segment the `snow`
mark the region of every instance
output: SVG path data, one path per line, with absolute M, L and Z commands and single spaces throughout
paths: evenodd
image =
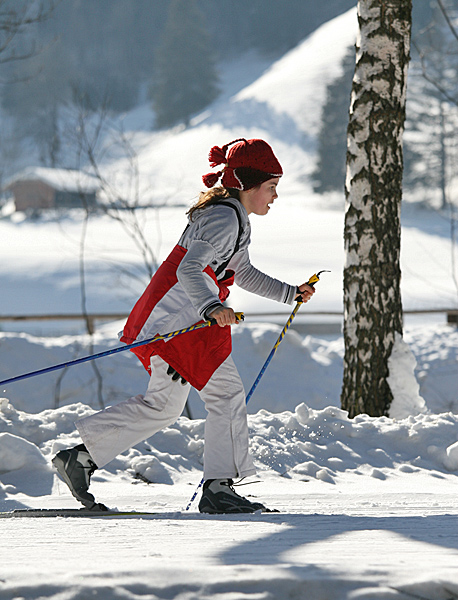
M 96 192 L 99 186 L 98 180 L 94 177 L 82 172 L 68 169 L 54 169 L 42 167 L 36 167 L 32 168 L 27 168 L 14 176 L 6 185 L 6 187 L 10 186 L 18 182 L 25 181 L 40 181 L 45 183 L 58 190 L 75 191 Z
M 141 168 L 154 188 L 149 198 L 171 198 L 167 206 L 149 211 L 146 232 L 162 260 L 185 226 L 184 207 L 196 193 L 196 178 L 209 170 L 205 159 L 210 146 L 254 134 L 270 139 L 285 169 L 279 196 L 267 219 L 253 218 L 252 260 L 259 268 L 287 281 L 301 282 L 325 268 L 314 299 L 300 310 L 248 405 L 251 449 L 259 474 L 238 490 L 281 512 L 232 516 L 199 515 L 196 501 L 185 510 L 202 477 L 204 410 L 196 394 L 189 398 L 193 421 L 181 416 L 178 422 L 126 452 L 94 474 L 91 488 L 97 499 L 114 508 L 155 512 L 152 517 L 1 519 L 0 599 L 105 600 L 264 600 L 302 598 L 317 600 L 426 598 L 444 600 L 458 597 L 458 398 L 457 389 L 458 329 L 445 323 L 444 315 L 406 317 L 404 338 L 397 339 L 390 362 L 390 384 L 394 397 L 390 417 L 373 418 L 363 414 L 351 420 L 340 407 L 343 352 L 340 317 L 314 317 L 312 311 L 342 311 L 343 225 L 344 202 L 341 195 L 314 196 L 307 176 L 313 165 L 314 129 L 308 125 L 317 122 L 327 78 L 334 75 L 357 23 L 354 10 L 325 25 L 271 67 L 251 56 L 242 88 L 229 80 L 243 65 L 226 70 L 228 92 L 186 130 L 150 133 L 141 127 L 142 109 L 125 118 L 134 127 Z M 26 507 L 71 509 L 79 506 L 51 468 L 51 459 L 58 450 L 80 442 L 73 422 L 99 409 L 92 363 L 0 386 L 0 511 Z M 74 212 L 33 222 L 22 215 L 0 221 L 1 283 L 0 314 L 79 313 L 79 254 L 83 215 Z M 456 307 L 457 295 L 451 271 L 450 226 L 446 219 L 409 201 L 402 210 L 402 292 L 405 309 Z M 86 250 L 88 310 L 127 313 L 145 281 L 127 283 L 118 267 L 141 271 L 134 242 L 107 216 L 92 216 L 88 225 Z M 79 332 L 53 333 L 44 325 L 25 331 L 23 325 L 4 324 L 0 339 L 0 380 L 90 354 L 90 339 Z M 246 313 L 246 322 L 233 328 L 234 357 L 248 392 L 290 313 L 287 306 L 280 311 L 279 306 L 234 289 L 230 304 Z M 124 352 L 98 360 L 106 405 L 144 391 L 148 377 L 132 353 Z M 116 346 L 122 320 L 99 325 L 92 341 L 94 353 Z M 106 167 L 122 184 L 126 167 L 120 159 Z M 282 74 L 295 71 L 300 74 L 296 83 Z
M 248 485 L 241 490 L 279 509 L 281 513 L 210 517 L 184 509 L 201 477 L 203 421 L 185 418 L 120 457 L 95 474 L 91 490 L 112 507 L 158 512 L 157 516 L 132 519 L 85 519 L 21 520 L 1 521 L 7 545 L 1 545 L 1 591 L 3 597 L 62 598 L 288 598 L 306 589 L 308 598 L 408 598 L 401 590 L 431 598 L 446 598 L 446 590 L 456 590 L 457 527 L 456 471 L 458 467 L 457 436 L 458 414 L 421 414 L 398 420 L 361 415 L 351 420 L 337 406 L 315 409 L 302 402 L 292 411 L 273 413 L 262 410 L 250 416 L 251 449 L 258 469 L 258 485 Z M 75 507 L 75 502 L 64 485 L 54 475 L 48 461 L 56 451 L 77 441 L 72 421 L 93 411 L 82 403 L 34 414 L 20 411 L 3 399 L 0 416 L 0 459 L 9 470 L 1 474 L 0 503 L 2 510 L 23 507 Z M 155 482 L 148 485 L 138 475 Z M 429 586 L 431 596 L 423 595 Z
M 425 402 L 419 392 L 419 386 L 415 376 L 416 360 L 411 350 L 399 333 L 395 333 L 395 340 L 390 358 L 388 362 L 389 375 L 388 381 L 394 400 L 390 408 L 390 416 L 397 419 L 401 419 L 407 417 L 412 414 L 420 413 L 425 411 Z
M 276 61 L 266 73 L 236 95 L 235 102 L 250 100 L 259 104 L 266 102 L 274 116 L 288 115 L 297 125 L 302 134 L 308 139 L 314 139 L 319 132 L 320 110 L 325 98 L 327 84 L 341 74 L 341 62 L 348 48 L 355 44 L 358 28 L 355 10 L 351 10 L 325 24 L 280 60 Z M 328 39 L 331 43 L 323 46 L 323 39 Z M 298 89 L 307 91 L 298 95 Z

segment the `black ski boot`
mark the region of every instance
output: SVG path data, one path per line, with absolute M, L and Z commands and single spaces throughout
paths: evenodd
M 68 486 L 73 496 L 89 510 L 97 510 L 106 511 L 109 509 L 105 505 L 95 502 L 94 496 L 88 492 L 91 477 L 97 467 L 83 443 L 73 448 L 60 451 L 53 459 L 52 462 L 62 479 Z
M 220 514 L 253 513 L 257 511 L 268 512 L 272 512 L 260 503 L 250 501 L 235 492 L 232 479 L 209 479 L 204 483 L 202 496 L 198 506 L 201 513 Z

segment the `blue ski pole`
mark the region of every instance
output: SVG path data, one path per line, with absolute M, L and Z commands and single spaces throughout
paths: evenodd
M 281 332 L 276 342 L 257 377 L 246 397 L 246 403 L 248 403 L 260 381 L 279 346 L 283 340 L 297 313 L 300 307 L 304 303 L 300 300 L 296 300 L 296 305 Z M 314 287 L 314 284 L 319 281 L 321 273 L 330 271 L 322 270 L 310 277 L 307 283 L 309 286 Z M 191 506 L 204 482 L 204 479 L 202 478 L 187 506 L 185 510 L 188 511 Z
M 170 339 L 179 335 L 214 325 L 216 321 L 212 319 L 210 320 L 196 323 L 188 327 L 165 334 L 158 334 L 152 338 L 117 347 L 95 354 L 90 355 L 55 365 L 0 381 L 0 386 L 15 382 L 21 380 L 79 364 L 124 351 L 161 340 Z M 236 313 L 237 320 L 244 320 L 244 314 L 240 312 Z

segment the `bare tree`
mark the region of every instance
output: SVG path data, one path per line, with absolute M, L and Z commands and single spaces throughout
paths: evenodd
M 86 277 L 86 270 L 85 255 L 87 231 L 90 215 L 90 208 L 87 201 L 85 190 L 80 190 L 79 194 L 85 213 L 81 235 L 79 259 L 80 273 L 81 308 L 86 327 L 86 331 L 89 337 L 89 354 L 94 354 L 94 349 L 93 336 L 94 332 L 91 320 L 90 320 L 87 308 Z M 103 378 L 95 360 L 91 360 L 91 367 L 95 375 L 97 384 L 97 397 L 100 410 L 105 408 L 103 396 Z
M 403 169 L 402 136 L 404 127 L 408 64 L 410 55 L 411 16 L 412 0 L 358 0 L 359 31 L 355 72 L 353 80 L 348 133 L 346 187 L 344 295 L 344 338 L 345 346 L 343 386 L 341 400 L 342 406 L 352 417 L 362 412 L 375 416 L 387 415 L 393 398 L 388 382 L 388 363 L 397 333 L 402 334 L 402 308 L 400 290 L 400 213 Z
M 49 18 L 53 10 L 60 0 L 0 0 L 0 63 L 26 59 L 36 54 L 37 50 L 34 41 L 24 42 L 23 37 L 30 27 Z
M 436 9 L 433 21 L 430 25 L 413 44 L 419 56 L 423 78 L 432 86 L 439 108 L 440 121 L 438 131 L 441 142 L 439 154 L 440 173 L 441 205 L 442 212 L 448 211 L 448 215 L 450 226 L 451 252 L 451 274 L 455 287 L 458 293 L 458 276 L 456 256 L 457 242 L 457 222 L 456 207 L 448 192 L 448 185 L 456 170 L 452 162 L 452 151 L 451 144 L 447 140 L 456 141 L 456 131 L 458 99 L 458 88 L 456 82 L 456 73 L 458 69 L 458 30 L 456 26 L 456 10 L 453 16 L 451 9 L 447 7 L 443 0 L 436 0 Z M 453 118 L 454 130 L 446 132 L 448 116 L 451 112 Z M 453 148 L 456 153 L 456 144 Z
M 145 223 L 141 215 L 140 188 L 140 178 L 137 153 L 121 128 L 114 131 L 114 127 L 108 116 L 107 103 L 97 113 L 86 108 L 83 99 L 78 103 L 76 123 L 68 129 L 71 131 L 71 140 L 77 149 L 77 158 L 80 170 L 83 165 L 97 179 L 104 197 L 104 203 L 101 207 L 107 215 L 116 220 L 135 242 L 140 252 L 147 277 L 151 278 L 157 267 L 156 258 L 145 233 Z M 87 276 L 86 258 L 88 225 L 94 208 L 88 205 L 84 181 L 82 181 L 78 191 L 84 213 L 79 248 L 79 272 L 81 307 L 89 340 L 88 351 L 90 355 L 94 352 L 93 325 L 88 313 L 86 280 Z M 128 164 L 126 172 L 130 181 L 127 188 L 130 192 L 126 196 L 117 190 L 114 182 L 105 176 L 101 164 L 110 156 L 110 139 L 115 146 L 119 158 L 121 154 Z M 95 360 L 90 362 L 96 378 L 97 390 L 97 401 L 100 408 L 104 409 L 103 378 Z M 55 403 L 57 407 L 60 401 L 62 379 L 65 375 L 65 369 L 56 384 Z
M 140 254 L 147 279 L 150 279 L 159 266 L 157 258 L 145 231 L 146 224 L 143 210 L 141 180 L 138 161 L 138 155 L 128 136 L 121 126 L 116 126 L 109 118 L 107 103 L 97 113 L 89 111 L 80 103 L 77 114 L 75 125 L 72 129 L 78 151 L 80 164 L 85 164 L 90 171 L 97 179 L 100 185 L 100 192 L 103 197 L 103 203 L 100 207 L 111 218 L 119 223 L 122 228 L 134 242 Z M 114 148 L 118 160 L 122 157 L 127 165 L 122 190 L 117 187 L 116 182 L 106 175 L 102 165 L 113 159 L 111 152 Z
M 24 60 L 36 55 L 39 50 L 32 35 L 28 35 L 35 25 L 49 19 L 55 7 L 62 0 L 0 0 L 0 65 L 14 61 Z M 11 167 L 20 153 L 16 131 L 14 135 L 9 132 L 3 123 L 3 129 L 0 133 L 0 191 L 3 187 L 3 180 L 8 174 Z M 0 84 L 5 84 L 7 79 L 3 74 L 0 78 Z

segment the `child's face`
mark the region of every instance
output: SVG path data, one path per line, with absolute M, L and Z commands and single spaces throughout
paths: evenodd
M 270 209 L 270 206 L 278 196 L 276 188 L 279 182 L 279 178 L 272 178 L 258 186 L 240 194 L 242 203 L 246 209 L 248 214 L 253 213 L 257 215 L 266 215 Z

